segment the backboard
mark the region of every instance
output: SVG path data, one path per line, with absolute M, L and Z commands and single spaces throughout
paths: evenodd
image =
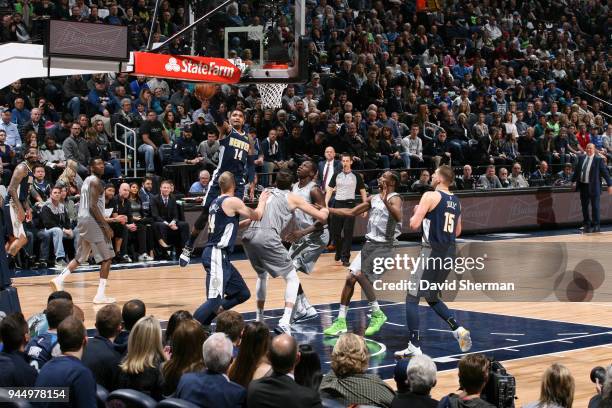
M 287 5 L 280 2 L 266 2 L 263 11 L 265 21 L 257 20 L 255 25 L 235 27 L 224 27 L 224 57 L 238 65 L 242 69 L 241 83 L 295 83 L 307 81 L 307 51 L 308 41 L 305 36 L 305 15 L 306 9 L 305 0 L 296 0 Z

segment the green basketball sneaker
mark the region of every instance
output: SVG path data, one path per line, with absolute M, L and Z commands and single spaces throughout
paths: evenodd
M 374 312 L 373 311 L 370 321 L 369 325 L 366 330 L 364 334 L 366 336 L 370 336 L 375 334 L 380 331 L 383 325 L 387 320 L 387 316 L 380 310 L 378 310 Z
M 340 334 L 348 332 L 347 331 L 347 327 L 346 318 L 337 318 L 333 323 L 331 326 L 324 330 L 324 334 L 330 336 L 336 336 Z

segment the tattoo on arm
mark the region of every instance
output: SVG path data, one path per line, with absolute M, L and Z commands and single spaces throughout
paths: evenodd
M 15 170 L 8 187 L 8 192 L 12 200 L 12 204 L 18 209 L 21 208 L 22 210 L 26 210 L 22 206 L 18 196 L 19 185 L 23 179 L 23 178 L 27 176 L 27 172 L 23 165 L 19 164 Z

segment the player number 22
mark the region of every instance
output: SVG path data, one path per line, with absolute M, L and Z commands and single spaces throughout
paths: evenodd
M 445 219 L 443 231 L 448 233 L 451 234 L 454 232 L 454 226 L 455 214 L 454 214 L 447 212 L 445 214 Z

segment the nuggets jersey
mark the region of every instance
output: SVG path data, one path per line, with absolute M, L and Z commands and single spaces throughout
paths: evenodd
M 426 215 L 422 222 L 423 234 L 422 242 L 424 246 L 428 246 L 442 249 L 454 245 L 456 238 L 456 226 L 461 213 L 461 207 L 457 196 L 438 191 L 441 196 L 441 199 L 437 206 Z
M 22 178 L 18 187 L 17 192 L 18 198 L 21 203 L 24 203 L 27 199 L 29 195 L 34 179 L 32 171 L 26 163 L 24 163 L 28 171 L 27 175 Z
M 396 221 L 391 215 L 387 207 L 378 193 L 377 195 L 373 196 L 370 202 L 371 207 L 367 226 L 366 239 L 370 241 L 381 242 L 395 242 L 401 233 L 401 222 Z M 387 196 L 387 201 L 399 194 L 394 192 Z
M 247 163 L 249 150 L 249 143 L 248 136 L 244 133 L 240 133 L 236 130 L 232 128 L 230 132 L 226 137 L 219 141 L 220 145 L 218 166 L 213 173 L 211 181 L 214 185 L 218 185 L 218 178 L 223 172 L 228 171 L 234 175 L 237 187 L 246 184 Z
M 88 216 L 93 217 L 89 210 L 90 204 L 90 194 L 91 184 L 93 180 L 98 179 L 97 175 L 90 175 L 84 180 L 82 185 L 79 205 L 78 216 L 79 218 L 88 217 Z M 99 195 L 97 204 L 101 214 L 104 214 L 105 210 L 105 201 L 103 193 Z
M 226 249 L 230 252 L 233 251 L 237 233 L 239 220 L 239 215 L 229 216 L 225 213 L 222 207 L 223 202 L 230 196 L 221 196 L 214 200 L 209 209 L 209 230 L 208 241 L 205 247 L 215 247 L 221 249 Z
M 307 203 L 312 203 L 310 192 L 316 185 L 315 181 L 311 181 L 304 186 L 300 188 L 299 183 L 295 183 L 292 188 L 292 192 L 302 197 Z M 311 216 L 296 208 L 294 214 L 296 226 L 300 229 L 304 229 L 313 225 L 314 221 Z

